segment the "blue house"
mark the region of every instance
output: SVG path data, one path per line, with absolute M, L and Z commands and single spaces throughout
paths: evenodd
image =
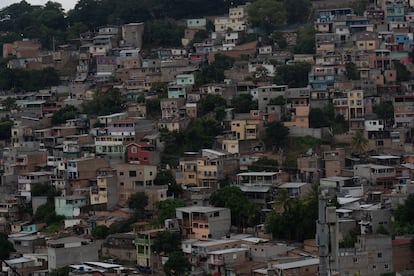
M 398 2 L 396 3 L 388 3 L 386 6 L 386 21 L 388 22 L 392 22 L 405 21 L 405 11 L 403 3 Z
M 181 85 L 172 85 L 168 87 L 168 98 L 186 98 L 187 96 L 187 86 Z
M 335 69 L 332 67 L 314 67 L 308 75 L 308 82 L 312 89 L 313 90 L 325 90 L 329 88 L 329 87 L 333 87 L 335 82 L 336 76 Z

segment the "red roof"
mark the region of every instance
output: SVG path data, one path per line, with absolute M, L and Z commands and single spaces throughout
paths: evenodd
M 410 244 L 410 240 L 408 239 L 394 239 L 396 240 L 392 240 L 392 245 L 395 246 L 408 245 Z

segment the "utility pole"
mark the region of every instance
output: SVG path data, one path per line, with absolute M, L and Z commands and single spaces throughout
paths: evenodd
M 328 189 L 322 189 L 319 196 L 317 229 L 317 239 L 319 262 L 319 269 L 318 276 L 329 276 L 334 275 L 338 270 L 338 227 L 336 213 L 336 208 L 333 201 L 335 197 L 329 194 Z

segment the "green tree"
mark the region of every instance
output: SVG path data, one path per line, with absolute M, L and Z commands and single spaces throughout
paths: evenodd
M 171 170 L 161 170 L 157 172 L 157 176 L 154 180 L 154 184 L 157 185 L 166 185 L 168 186 L 168 190 L 167 192 L 168 196 L 173 196 L 174 198 L 178 198 L 183 192 L 183 191 L 180 185 L 177 185 L 175 178 Z
M 96 91 L 93 97 L 93 100 L 83 104 L 83 112 L 84 112 L 90 115 L 98 116 L 107 115 L 115 113 L 121 112 L 125 109 L 126 97 L 122 96 L 119 90 L 111 88 L 104 92 L 101 90 Z
M 238 226 L 239 228 L 243 228 L 247 226 L 252 226 L 256 224 L 258 220 L 259 214 L 259 210 L 256 205 L 249 201 L 239 187 L 235 186 L 226 186 L 216 191 L 212 194 L 210 198 L 210 202 L 213 206 L 218 207 L 223 207 L 231 209 L 231 215 L 232 225 Z
M 271 122 L 266 125 L 266 136 L 265 141 L 266 145 L 269 149 L 276 150 L 280 148 L 282 146 L 286 144 L 289 133 L 289 129 L 280 122 Z
M 72 269 L 68 266 L 66 266 L 64 267 L 52 270 L 49 275 L 52 276 L 69 276 Z
M 271 37 L 273 42 L 277 44 L 280 49 L 284 49 L 287 48 L 288 44 L 283 34 L 283 32 L 277 31 L 276 31 L 272 33 L 272 37 Z
M 360 76 L 358 68 L 355 63 L 351 62 L 347 62 L 345 65 L 345 76 L 350 80 L 359 80 L 360 78 Z
M 250 94 L 240 94 L 236 96 L 231 100 L 231 106 L 235 108 L 235 112 L 240 113 L 248 113 L 251 111 L 249 110 L 254 110 L 258 108 L 257 103 L 258 102 L 253 100 L 253 96 Z
M 17 107 L 16 100 L 15 98 L 7 97 L 6 99 L 2 101 L 2 106 L 3 106 L 5 110 L 9 111 L 13 109 L 16 109 Z
M 148 197 L 146 193 L 144 192 L 138 192 L 131 194 L 127 201 L 127 204 L 130 209 L 134 211 L 136 215 L 142 215 L 145 210 L 145 209 L 148 204 Z
M 368 145 L 368 141 L 364 136 L 363 132 L 361 131 L 356 131 L 351 141 L 351 147 L 355 153 L 361 154 L 364 152 Z
M 167 276 L 175 275 L 176 276 L 187 275 L 188 272 L 191 268 L 191 264 L 180 250 L 175 252 L 171 253 L 167 261 L 164 266 L 164 271 Z
M 266 158 L 268 157 L 260 157 L 257 161 L 253 162 L 251 166 L 249 166 L 249 170 L 252 171 L 277 171 L 279 165 L 277 160 Z
M 178 159 L 180 155 L 184 152 L 184 144 L 185 138 L 183 133 L 175 131 L 171 132 L 164 128 L 160 130 L 160 139 L 164 144 L 164 149 L 161 155 L 161 163 L 171 165 L 169 166 L 174 167 L 178 165 Z
M 286 15 L 285 6 L 283 1 L 271 0 L 257 0 L 250 5 L 248 9 L 249 19 L 253 26 L 262 28 L 265 32 L 269 33 L 274 26 L 284 24 L 286 21 Z
M 143 41 L 146 47 L 156 48 L 157 47 L 172 47 L 181 46 L 181 39 L 184 35 L 184 27 L 177 24 L 176 20 L 170 19 L 158 19 L 145 22 Z
M 196 32 L 193 38 L 192 42 L 195 43 L 199 43 L 203 42 L 207 39 L 209 38 L 210 34 L 210 32 L 206 30 L 200 30 Z
M 200 116 L 203 116 L 208 114 L 209 113 L 213 112 L 216 114 L 218 110 L 222 109 L 226 107 L 226 100 L 221 96 L 217 94 L 208 94 L 199 101 L 198 106 L 198 111 Z
M 395 223 L 395 228 L 394 232 L 397 234 L 401 235 L 406 234 L 413 234 L 414 232 L 414 194 L 410 194 L 407 198 L 404 203 L 398 206 L 394 213 Z
M 1 119 L 0 120 L 0 140 L 5 140 L 9 141 L 11 136 L 11 129 L 13 125 L 13 121 L 12 121 L 8 118 L 3 118 Z
M 365 11 L 366 11 L 368 3 L 368 0 L 360 0 L 352 3 L 352 8 L 353 8 L 356 15 L 363 16 Z M 372 2 L 371 0 L 370 2 Z
M 310 127 L 315 128 L 317 128 L 326 127 L 330 125 L 329 118 L 325 112 L 320 108 L 312 108 L 309 113 L 309 117 Z
M 284 0 L 284 2 L 286 10 L 287 23 L 290 24 L 305 23 L 307 22 L 311 6 L 311 2 L 308 0 Z
M 384 120 L 386 126 L 392 126 L 394 119 L 394 107 L 392 102 L 390 101 L 386 101 L 384 102 L 380 102 L 382 103 L 373 106 L 373 112 L 378 115 L 378 117 Z
M 156 92 L 159 96 L 160 94 L 160 98 L 167 98 L 168 96 L 167 92 L 168 86 L 168 84 L 164 82 L 153 82 L 151 85 L 150 91 Z
M 308 74 L 311 68 L 310 64 L 306 62 L 301 62 L 299 63 L 295 63 L 291 65 L 283 65 L 277 66 L 276 74 L 274 78 L 274 82 L 278 84 L 286 84 L 290 87 L 295 88 L 302 87 L 306 87 L 308 84 Z
M 315 35 L 316 31 L 311 27 L 307 27 L 299 29 L 298 34 L 297 42 L 295 46 L 294 51 L 296 54 L 314 54 L 315 52 Z
M 64 220 L 64 216 L 57 215 L 55 211 L 55 208 L 54 201 L 48 201 L 48 202 L 38 207 L 35 214 L 34 213 L 33 220 L 36 222 L 43 222 L 49 225 L 55 224 L 59 224 Z
M 55 187 L 47 183 L 36 183 L 38 184 L 34 184 L 31 189 L 31 195 L 34 196 L 46 196 L 48 201 L 52 202 L 54 201 L 54 197 L 59 196 L 61 195 L 61 191 L 56 189 Z
M 280 212 L 288 212 L 292 207 L 294 201 L 292 197 L 289 194 L 287 190 L 288 189 L 278 189 L 277 195 L 276 196 L 274 200 L 275 204 L 275 209 Z
M 52 123 L 55 124 L 61 124 L 66 123 L 67 120 L 75 119 L 78 114 L 80 113 L 78 109 L 74 106 L 70 105 L 67 105 L 54 112 L 52 118 Z
M 9 259 L 10 255 L 10 253 L 15 252 L 16 252 L 13 245 L 8 239 L 8 238 L 7 234 L 3 233 L 0 233 L 0 259 L 3 260 Z
M 197 85 L 201 85 L 209 83 L 219 83 L 223 82 L 224 78 L 225 78 L 224 71 L 231 68 L 234 63 L 234 58 L 229 57 L 221 54 L 216 54 L 213 62 L 209 64 L 202 67 L 201 72 L 197 73 L 195 77 L 195 81 Z
M 93 228 L 91 233 L 94 238 L 99 239 L 104 239 L 109 235 L 110 229 L 105 225 L 99 225 L 94 228 Z
M 152 250 L 158 254 L 163 256 L 167 256 L 174 252 L 179 251 L 181 246 L 181 234 L 177 232 L 162 231 L 157 233 L 152 246 Z
M 285 100 L 284 96 L 280 95 L 275 98 L 270 99 L 270 100 L 269 104 L 274 105 L 284 106 L 286 103 L 286 98 Z
M 291 199 L 293 198 L 288 197 L 287 192 L 281 192 L 276 198 L 277 203 L 279 207 L 279 210 L 283 210 L 283 212 L 272 212 L 266 217 L 265 224 L 265 228 L 266 232 L 271 233 L 279 239 L 285 239 L 299 241 L 309 238 L 315 237 L 316 227 L 315 221 L 318 219 L 318 199 L 310 193 L 305 200 Z
M 214 142 L 214 138 L 220 133 L 220 126 L 217 120 L 208 115 L 198 119 L 191 122 L 187 128 L 184 132 L 184 151 L 198 151 L 204 148 L 212 148 Z
M 410 80 L 411 76 L 411 72 L 408 70 L 406 66 L 399 61 L 394 61 L 394 66 L 396 70 L 397 76 L 397 82 L 399 83 L 401 82 Z
M 352 229 L 339 243 L 339 247 L 342 248 L 354 248 L 357 241 L 358 233 L 359 235 L 360 231 L 357 226 L 356 228 Z
M 167 199 L 165 200 L 156 202 L 155 205 L 157 212 L 157 216 L 156 222 L 157 220 L 158 225 L 163 225 L 165 220 L 167 219 L 171 219 L 176 217 L 176 208 L 183 207 L 185 206 L 185 202 L 179 199 Z
M 12 88 L 15 92 L 26 91 L 33 91 L 42 89 L 57 85 L 60 83 L 59 76 L 57 72 L 54 68 L 49 67 L 41 70 L 34 70 L 12 69 L 6 68 L 0 69 L 0 89 L 5 90 L 12 90 Z
M 150 118 L 159 118 L 161 115 L 161 111 L 160 100 L 158 99 L 147 99 L 145 102 L 146 106 L 147 114 Z

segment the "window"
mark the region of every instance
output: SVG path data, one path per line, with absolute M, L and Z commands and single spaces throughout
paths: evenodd
M 124 172 L 119 172 L 119 175 L 122 176 L 124 175 Z
M 136 175 L 136 171 L 129 171 L 129 177 L 136 177 L 137 173 Z
M 131 153 L 137 153 L 137 147 L 133 146 L 132 148 L 131 146 Z
M 382 258 L 382 253 L 380 252 L 378 252 L 377 256 L 378 258 Z
M 358 258 L 354 257 L 353 260 L 354 263 L 358 263 Z

